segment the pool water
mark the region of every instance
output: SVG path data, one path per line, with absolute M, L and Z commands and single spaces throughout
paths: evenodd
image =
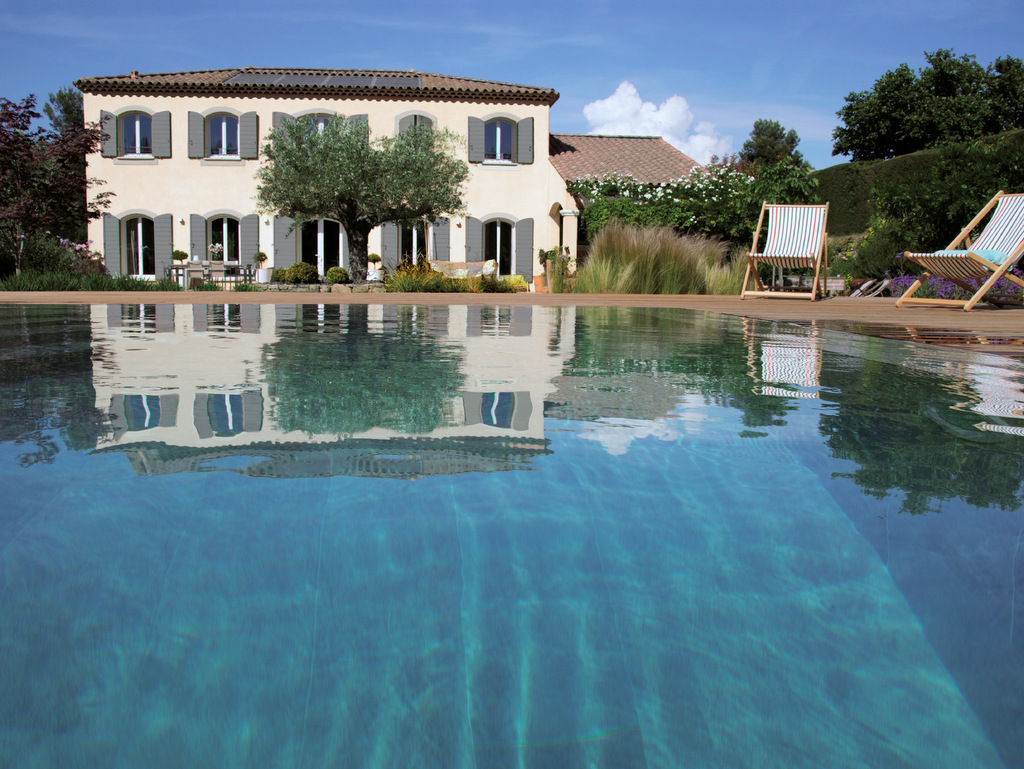
M 615 767 L 1024 767 L 1024 367 L 1016 361 L 836 332 L 680 310 L 586 308 L 191 305 L 0 307 L 0 767 Z

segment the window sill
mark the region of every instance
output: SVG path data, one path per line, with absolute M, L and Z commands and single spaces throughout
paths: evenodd
M 158 161 L 152 154 L 147 155 L 124 155 L 114 158 L 114 164 L 133 165 L 157 165 Z
M 519 167 L 519 164 L 513 161 L 501 160 L 485 160 L 480 164 L 486 167 L 494 168 L 515 169 Z
M 222 155 L 220 156 L 210 156 L 201 159 L 201 165 L 244 165 L 246 160 L 236 155 Z

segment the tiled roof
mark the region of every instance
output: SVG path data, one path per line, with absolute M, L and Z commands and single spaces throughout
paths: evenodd
M 659 137 L 581 135 L 577 134 L 550 134 L 550 160 L 563 179 L 570 180 L 590 175 L 600 177 L 614 173 L 631 175 L 639 181 L 647 183 L 667 182 L 684 177 L 701 165 Z
M 83 92 L 106 95 L 116 94 L 191 95 L 291 96 L 403 100 L 422 99 L 457 101 L 552 104 L 560 97 L 557 92 L 549 88 L 418 72 L 414 71 L 377 70 L 269 68 L 246 67 L 230 69 L 142 74 L 136 72 L 126 75 L 81 78 L 74 84 Z

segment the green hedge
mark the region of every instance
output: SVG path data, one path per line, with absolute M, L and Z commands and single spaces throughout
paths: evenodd
M 828 227 L 830 236 L 846 236 L 864 234 L 872 224 L 872 217 L 876 212 L 875 200 L 878 187 L 913 189 L 916 185 L 928 185 L 945 153 L 948 162 L 951 154 L 966 154 L 978 142 L 922 151 L 884 161 L 863 161 L 844 163 L 814 172 L 812 176 L 819 181 L 818 193 L 820 201 L 830 203 Z M 980 140 L 980 144 L 993 150 L 984 166 L 971 169 L 974 174 L 989 178 L 993 169 L 992 158 L 997 161 L 996 165 L 1013 165 L 1011 158 L 1018 157 L 1024 147 L 1024 128 Z M 1016 180 L 1011 176 L 991 180 L 993 183 L 1011 184 Z M 998 185 L 988 193 L 988 199 L 999 190 Z

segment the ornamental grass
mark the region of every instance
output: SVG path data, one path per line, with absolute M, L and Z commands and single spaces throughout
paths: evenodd
M 728 263 L 726 244 L 719 239 L 700 235 L 680 235 L 668 227 L 643 228 L 635 226 L 613 223 L 603 227 L 593 242 L 587 262 L 577 273 L 574 289 L 576 293 L 671 294 L 739 293 L 744 264 Z

